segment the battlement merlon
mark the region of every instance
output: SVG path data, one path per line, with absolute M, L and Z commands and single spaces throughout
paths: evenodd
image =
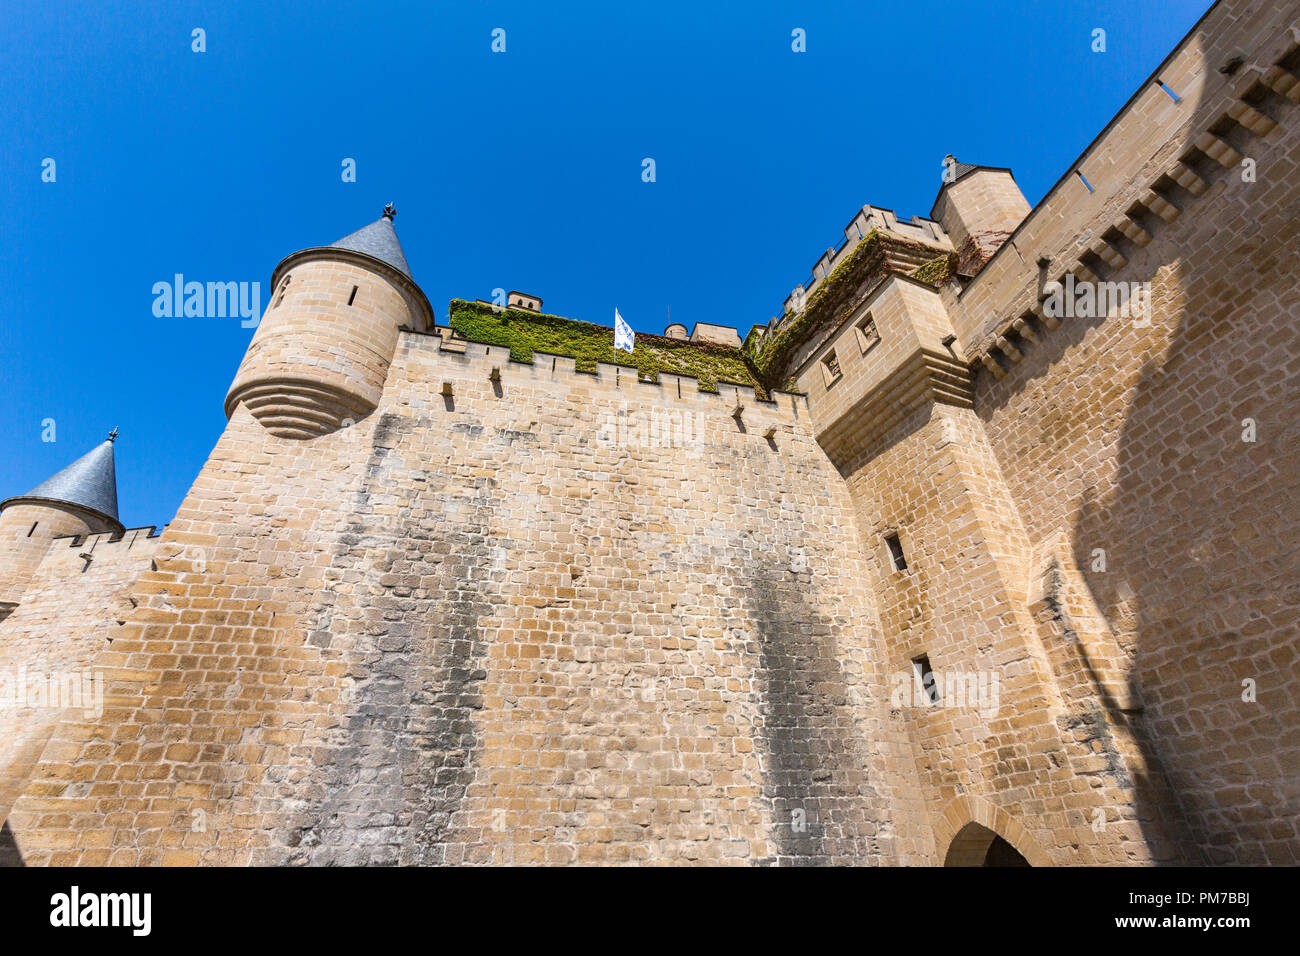
M 120 545 L 129 549 L 138 541 L 161 538 L 166 526 L 149 525 L 114 531 L 108 531 L 89 534 L 73 534 L 56 536 L 52 542 L 53 546 L 63 545 L 67 547 L 90 551 L 103 546 Z
M 657 372 L 657 381 L 645 377 L 635 367 L 597 361 L 593 370 L 578 370 L 576 358 L 534 350 L 531 362 L 512 358 L 509 347 L 403 329 L 400 348 L 446 365 L 447 374 L 427 379 L 431 391 L 452 402 L 464 397 L 467 376 L 475 383 L 475 391 L 500 389 L 506 395 L 510 386 L 567 380 L 569 384 L 596 388 L 612 399 L 624 395 L 627 400 L 679 406 L 743 418 L 749 427 L 778 420 L 807 421 L 807 398 L 801 393 L 772 391 L 767 399 L 759 396 L 752 385 L 719 380 L 713 390 L 702 389 L 697 377 L 666 371 Z
M 156 556 L 162 543 L 164 527 L 144 526 L 130 529 L 78 535 L 67 535 L 54 538 L 41 563 L 43 569 L 66 567 L 82 572 L 91 567 L 98 567 L 107 562 L 114 565 L 124 562 L 142 561 Z
M 802 310 L 798 306 L 850 255 L 859 242 L 873 230 L 878 230 L 936 247 L 940 250 L 953 251 L 955 247 L 950 237 L 941 224 L 935 220 L 914 216 L 907 222 L 900 221 L 893 210 L 867 204 L 860 208 L 844 229 L 844 239 L 838 248 L 827 249 L 814 265 L 810 280 L 794 288 L 783 304 L 783 315 Z

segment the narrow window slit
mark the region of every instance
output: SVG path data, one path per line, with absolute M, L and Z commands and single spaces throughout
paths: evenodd
M 907 564 L 899 536 L 897 533 L 885 535 L 885 540 L 889 553 L 893 568 L 897 571 L 903 571 L 907 570 Z
M 922 654 L 912 660 L 915 679 L 922 690 L 924 700 L 932 704 L 939 702 L 939 688 L 927 654 Z

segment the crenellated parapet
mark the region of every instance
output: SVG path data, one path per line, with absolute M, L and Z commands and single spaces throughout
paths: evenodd
M 62 566 L 84 569 L 92 562 L 97 564 L 138 558 L 144 553 L 153 554 L 162 540 L 162 530 L 151 525 L 125 529 L 121 531 L 71 535 L 54 538 L 42 564 L 42 570 Z
M 698 378 L 702 388 L 711 388 L 718 380 L 753 386 L 760 384 L 740 347 L 740 340 L 735 327 L 697 321 L 693 332 L 672 335 L 635 334 L 632 352 L 615 348 L 614 328 L 559 316 L 495 307 L 490 304 L 453 299 L 449 305 L 449 324 L 452 335 L 482 343 L 506 347 L 518 359 L 526 360 L 536 351 L 575 357 L 578 370 L 593 370 L 597 362 L 631 366 L 654 379 L 661 372 Z
M 789 316 L 803 311 L 812 293 L 850 257 L 860 243 L 875 231 L 941 250 L 953 250 L 954 244 L 937 220 L 914 216 L 908 222 L 900 221 L 893 210 L 868 205 L 863 206 L 843 229 L 844 236 L 837 246 L 827 249 L 814 265 L 810 277 L 794 289 L 783 304 L 783 314 Z
M 832 333 L 858 305 L 892 277 L 908 276 L 930 287 L 940 284 L 951 274 L 952 249 L 929 244 L 876 228 L 855 244 L 849 254 L 840 257 L 834 269 L 801 304 L 799 311 L 789 312 L 747 337 L 745 345 L 748 356 L 763 381 L 772 384 L 787 383 L 811 354 L 821 348 L 827 335 Z M 925 275 L 937 265 L 944 267 L 931 275 Z
M 720 419 L 731 419 L 740 430 L 755 426 L 761 436 L 770 426 L 806 417 L 806 396 L 782 391 L 763 393 L 750 384 L 720 380 L 705 382 L 694 376 L 665 371 L 647 374 L 635 367 L 598 361 L 582 369 L 577 358 L 534 350 L 529 361 L 515 358 L 508 347 L 453 337 L 449 334 L 424 335 L 408 332 L 403 334 L 403 345 L 439 370 L 426 385 L 450 407 L 485 396 L 504 397 L 510 387 L 553 386 L 579 388 L 589 393 L 591 402 L 608 402 L 612 407 L 621 401 L 641 402 L 716 415 Z

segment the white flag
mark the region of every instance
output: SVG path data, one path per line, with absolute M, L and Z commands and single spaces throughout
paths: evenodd
M 623 349 L 632 354 L 634 348 L 634 332 L 615 308 L 615 350 Z

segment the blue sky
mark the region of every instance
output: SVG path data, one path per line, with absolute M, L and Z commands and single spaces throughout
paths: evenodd
M 494 287 L 536 292 L 549 312 L 609 325 L 615 304 L 637 331 L 661 332 L 667 320 L 748 326 L 768 320 L 863 202 L 928 216 L 947 152 L 966 162 L 1011 167 L 1030 202 L 1035 204 L 1210 5 L 1208 0 L 1021 2 L 999 0 L 682 3 L 526 2 L 91 4 L 4 1 L 0 8 L 0 164 L 7 184 L 0 202 L 0 286 L 5 331 L 0 425 L 0 498 L 22 493 L 121 427 L 117 453 L 120 515 L 128 526 L 169 522 L 224 427 L 223 398 L 253 331 L 235 318 L 156 318 L 151 287 L 179 272 L 192 280 L 261 282 L 264 307 L 273 266 L 296 249 L 329 243 L 373 220 L 390 199 L 411 270 L 444 321 L 449 298 L 489 298 Z M 1093 29 L 1107 30 L 1105 54 L 1091 52 Z M 806 30 L 807 53 L 791 52 L 794 28 Z M 490 51 L 494 28 L 506 30 L 506 53 Z M 195 27 L 206 30 L 206 53 L 190 50 Z M 357 182 L 341 181 L 346 157 L 357 160 Z M 657 182 L 641 181 L 645 157 L 655 158 Z M 42 160 L 55 159 L 56 182 L 42 182 Z M 45 419 L 54 419 L 56 442 L 41 441 Z

